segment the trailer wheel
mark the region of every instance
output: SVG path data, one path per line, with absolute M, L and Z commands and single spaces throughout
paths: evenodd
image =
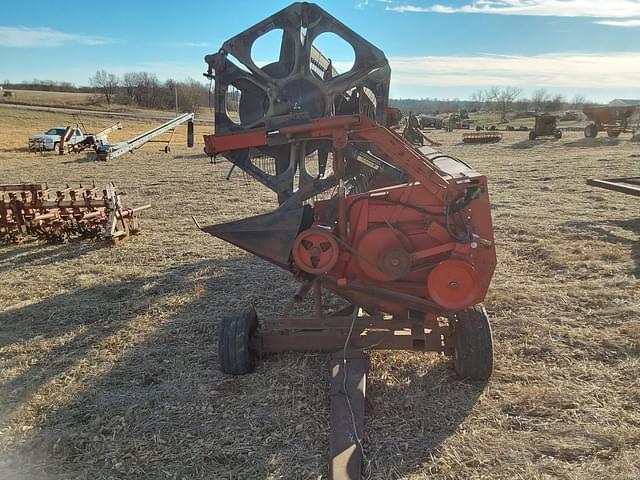
M 557 139 L 561 139 L 563 134 L 561 130 L 559 130 L 555 132 L 554 137 Z
M 584 134 L 586 138 L 594 138 L 597 136 L 598 132 L 598 127 L 594 124 L 590 124 L 586 126 L 584 130 Z
M 535 131 L 531 131 L 530 133 L 529 131 L 529 140 L 533 140 L 532 141 L 536 139 L 537 135 L 536 135 Z
M 457 376 L 461 379 L 476 381 L 487 380 L 491 375 L 493 368 L 493 342 L 491 328 L 487 314 L 484 308 L 480 306 L 475 306 L 458 313 L 455 329 L 454 365 Z
M 218 354 L 220 370 L 224 373 L 235 375 L 242 375 L 252 372 L 254 368 L 256 356 L 251 347 L 251 339 L 258 327 L 258 319 L 255 309 L 251 308 L 243 312 L 231 314 L 223 318 L 220 324 L 218 335 Z

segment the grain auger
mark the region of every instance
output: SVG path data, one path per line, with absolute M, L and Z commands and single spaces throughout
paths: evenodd
M 18 243 L 30 238 L 39 238 L 51 242 L 65 242 L 76 236 L 91 238 L 103 237 L 116 245 L 124 242 L 130 234 L 136 234 L 140 230 L 139 213 L 151 206 L 147 205 L 135 208 L 124 208 L 120 196 L 112 184 L 99 191 L 95 186 L 87 188 L 81 186 L 77 189 L 69 187 L 52 192 L 45 184 L 7 184 L 0 186 L 0 241 Z
M 458 376 L 473 380 L 486 380 L 492 372 L 493 362 L 491 330 L 485 310 L 479 305 L 485 298 L 496 263 L 496 257 L 486 178 L 462 161 L 428 147 L 416 148 L 386 125 L 390 70 L 385 54 L 314 4 L 296 3 L 224 43 L 220 51 L 205 58 L 209 68 L 206 76 L 215 79 L 216 134 L 205 136 L 205 152 L 211 156 L 220 154 L 275 193 L 280 206 L 269 213 L 201 229 L 291 272 L 298 286 L 280 317 L 259 320 L 254 307 L 223 317 L 219 329 L 219 363 L 224 373 L 245 374 L 252 371 L 258 356 L 271 352 L 296 351 L 332 351 L 332 389 L 345 395 L 332 395 L 331 424 L 332 478 L 358 478 L 362 453 L 362 425 L 367 357 L 361 352 L 373 349 L 395 349 L 438 352 L 453 357 Z M 329 31 L 352 46 L 356 58 L 350 71 L 336 72 L 332 61 L 315 48 L 314 39 Z M 259 68 L 250 57 L 251 47 L 257 38 L 276 28 L 283 33 L 278 61 Z M 241 92 L 237 119 L 230 118 L 227 102 L 231 87 Z M 309 313 L 293 314 L 302 301 L 311 295 Z M 335 296 L 344 302 L 330 311 Z M 271 161 L 272 169 L 260 168 Z M 328 192 L 328 199 L 316 200 Z

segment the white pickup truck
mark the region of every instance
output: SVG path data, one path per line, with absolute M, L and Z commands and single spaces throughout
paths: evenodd
M 53 127 L 43 134 L 35 134 L 30 137 L 29 142 L 29 151 L 47 151 L 58 150 L 62 138 L 67 130 L 67 127 Z M 73 130 L 70 137 L 65 141 L 65 145 L 74 145 L 85 140 L 86 134 L 81 129 L 76 127 Z

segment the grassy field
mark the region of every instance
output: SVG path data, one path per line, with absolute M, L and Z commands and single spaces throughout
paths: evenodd
M 0 479 L 146 479 L 327 478 L 329 409 L 327 355 L 289 354 L 267 357 L 252 375 L 233 378 L 217 371 L 217 324 L 225 312 L 253 303 L 263 317 L 278 314 L 296 287 L 289 275 L 195 229 L 192 214 L 204 225 L 266 212 L 275 206 L 273 195 L 238 175 L 226 182 L 228 163 L 211 165 L 200 148 L 187 149 L 181 137 L 170 155 L 158 152 L 157 144 L 109 162 L 96 162 L 83 155 L 35 155 L 20 151 L 28 135 L 54 124 L 65 124 L 64 118 L 34 112 L 16 117 L 0 116 L 0 182 L 45 181 L 51 186 L 113 181 L 121 188 L 126 205 L 153 204 L 142 218 L 142 233 L 118 249 L 81 239 L 62 246 L 36 243 L 0 247 L 0 450 Z M 486 304 L 494 326 L 496 370 L 486 386 L 457 382 L 446 359 L 434 354 L 374 352 L 368 390 L 365 446 L 368 479 L 640 479 L 640 317 L 640 223 L 637 199 L 585 186 L 588 177 L 639 175 L 640 145 L 628 142 L 629 137 L 588 139 L 570 131 L 562 140 L 528 141 L 526 132 L 507 132 L 499 145 L 462 145 L 460 132 L 428 134 L 443 143 L 441 150 L 464 159 L 489 178 L 499 262 Z M 139 123 L 118 135 L 153 126 Z M 95 126 L 109 125 L 109 119 L 95 119 Z
M 143 116 L 171 116 L 173 112 L 168 110 L 157 110 L 142 108 L 132 105 L 128 105 L 113 103 L 108 107 L 103 96 L 99 94 L 72 92 L 58 92 L 27 90 L 19 90 L 9 89 L 14 95 L 6 97 L 0 95 L 0 104 L 12 104 L 84 110 L 104 112 L 121 113 L 133 113 Z M 200 116 L 212 115 L 209 110 L 208 106 L 204 106 L 194 113 Z
M 89 93 L 67 92 L 40 91 L 32 90 L 22 90 L 6 89 L 13 94 L 10 96 L 0 96 L 0 102 L 5 103 L 12 103 L 58 107 L 79 108 L 91 108 L 95 109 L 102 107 L 101 103 L 104 99 L 97 95 Z
M 2 130 L 0 138 L 0 162 L 16 157 L 16 153 L 26 153 L 29 135 L 46 132 L 50 127 L 64 127 L 77 124 L 72 114 L 33 111 L 17 109 L 2 109 L 0 120 L 0 126 Z M 88 133 L 95 133 L 118 122 L 122 123 L 122 129 L 113 131 L 108 137 L 109 143 L 114 143 L 127 140 L 160 125 L 164 120 L 153 121 L 144 119 L 116 118 L 105 116 L 83 114 L 79 117 Z M 202 153 L 203 135 L 212 132 L 212 127 L 198 121 L 195 125 L 195 139 L 198 145 L 193 150 Z M 184 124 L 177 128 L 171 140 L 171 145 L 186 145 L 186 125 Z M 140 151 L 155 151 L 164 148 L 164 144 L 148 143 L 142 147 Z M 170 133 L 166 133 L 156 139 L 161 140 L 166 140 L 170 139 Z M 86 152 L 84 157 L 91 157 L 92 153 Z M 49 162 L 49 158 L 44 156 L 41 160 Z
M 12 92 L 12 96 L 0 96 L 0 103 L 55 107 L 72 108 L 92 110 L 108 110 L 103 96 L 91 93 L 45 91 L 7 89 Z M 140 110 L 133 107 L 125 105 L 114 104 L 108 109 L 115 112 L 130 112 Z

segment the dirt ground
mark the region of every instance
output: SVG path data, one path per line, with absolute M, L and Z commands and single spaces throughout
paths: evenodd
M 267 357 L 251 376 L 227 377 L 217 370 L 217 325 L 223 314 L 253 303 L 262 317 L 276 314 L 296 287 L 287 274 L 195 229 L 192 214 L 204 225 L 266 212 L 275 206 L 274 196 L 238 175 L 226 182 L 228 163 L 211 165 L 200 148 L 184 148 L 184 134 L 169 156 L 156 144 L 109 162 L 97 162 L 83 155 L 34 155 L 22 151 L 33 122 L 39 122 L 37 131 L 60 119 L 34 113 L 39 119 L 0 118 L 0 182 L 47 182 L 51 186 L 116 182 L 127 205 L 153 204 L 142 218 L 143 232 L 118 249 L 83 239 L 64 245 L 32 244 L 0 246 L 0 479 L 105 479 L 128 478 L 171 479 L 315 479 L 327 477 L 329 410 L 327 356 L 320 354 L 289 354 Z M 584 139 L 581 133 L 569 133 L 562 140 L 527 141 L 527 132 L 509 132 L 500 144 L 477 146 L 460 144 L 461 133 L 429 133 L 444 144 L 440 149 L 463 159 L 489 177 L 499 262 L 486 305 L 494 324 L 496 373 L 486 385 L 458 383 L 447 360 L 435 354 L 374 352 L 369 380 L 365 442 L 367 478 L 376 479 L 640 479 L 640 318 L 640 222 L 636 198 L 585 186 L 588 177 L 640 175 L 640 145 L 630 143 L 627 137 Z

